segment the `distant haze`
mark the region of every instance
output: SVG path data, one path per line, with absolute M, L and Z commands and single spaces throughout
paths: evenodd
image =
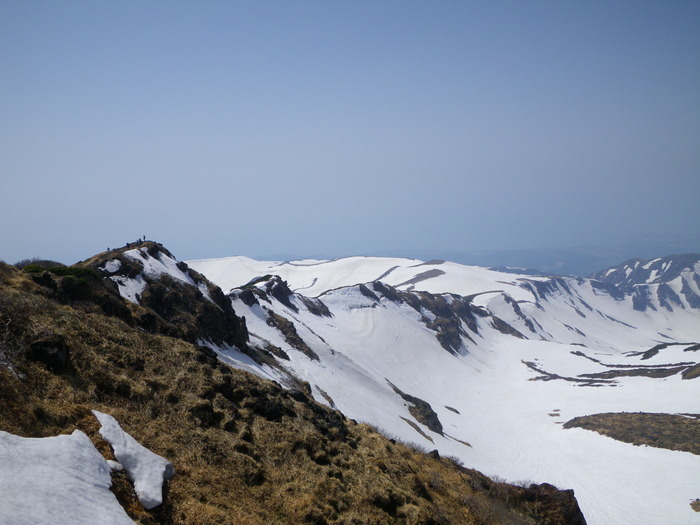
M 652 239 L 655 246 L 674 244 L 681 252 L 700 251 L 700 2 L 416 1 L 358 2 L 135 2 L 58 2 L 10 0 L 0 3 L 0 259 L 10 262 L 37 256 L 71 263 L 144 236 L 162 242 L 180 259 L 229 256 L 386 254 L 403 251 L 437 258 L 446 253 L 512 250 L 546 250 L 585 246 L 628 246 L 632 239 Z

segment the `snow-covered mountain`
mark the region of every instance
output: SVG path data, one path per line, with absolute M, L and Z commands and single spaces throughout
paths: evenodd
M 604 413 L 700 414 L 700 345 L 699 263 L 697 255 L 633 262 L 587 278 L 534 276 L 467 266 L 443 261 L 357 257 L 323 261 L 263 262 L 241 257 L 188 261 L 187 266 L 217 284 L 229 297 L 237 316 L 244 316 L 250 341 L 245 349 L 209 342 L 223 360 L 282 382 L 307 381 L 315 398 L 342 411 L 346 416 L 371 423 L 393 436 L 434 448 L 488 474 L 515 480 L 547 481 L 574 490 L 588 523 L 700 523 L 700 516 L 689 504 L 700 496 L 700 457 L 690 452 L 627 444 L 581 428 L 563 428 L 572 419 Z
M 671 311 L 675 308 L 689 308 L 700 309 L 700 255 L 688 255 L 664 257 L 650 260 L 633 259 L 613 268 L 596 273 L 591 278 L 606 283 L 613 284 L 626 294 L 632 295 L 635 309 L 643 311 L 649 308 L 655 310 L 662 308 Z

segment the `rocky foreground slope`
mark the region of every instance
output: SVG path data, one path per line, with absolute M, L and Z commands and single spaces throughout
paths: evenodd
M 138 500 L 128 477 L 116 470 L 112 475 L 112 491 L 131 519 L 139 523 L 334 524 L 397 523 L 424 524 L 479 523 L 585 523 L 572 492 L 544 484 L 509 485 L 462 466 L 459 461 L 387 436 L 313 400 L 316 389 L 290 369 L 283 372 L 278 363 L 291 353 L 313 362 L 315 349 L 305 352 L 303 339 L 280 316 L 275 327 L 290 344 L 285 348 L 252 344 L 247 327 L 220 290 L 155 243 L 142 243 L 104 254 L 73 267 L 53 269 L 27 268 L 23 271 L 0 263 L 0 431 L 18 436 L 43 437 L 82 431 L 106 459 L 114 459 L 113 450 L 102 437 L 93 410 L 112 415 L 135 440 L 173 463 L 175 476 L 165 484 L 164 503 L 148 511 Z M 434 326 L 447 356 L 461 352 L 453 333 L 479 312 L 466 305 L 454 309 L 456 328 L 440 321 Z M 226 356 L 234 364 L 287 381 L 284 386 L 221 363 Z M 319 301 L 298 299 L 312 315 L 327 315 Z M 421 404 L 395 384 L 392 391 L 417 408 Z M 13 515 L 12 499 L 2 498 L 0 515 Z M 393 292 L 373 290 L 367 300 L 376 300 Z M 435 309 L 453 311 L 445 301 L 433 299 Z M 0 472 L 3 484 L 14 482 L 7 470 Z M 51 504 L 39 498 L 36 506 Z M 283 304 L 286 290 L 278 291 Z

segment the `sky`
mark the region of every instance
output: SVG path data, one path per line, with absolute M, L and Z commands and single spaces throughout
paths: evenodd
M 339 1 L 124 1 L 120 2 L 4 0 L 0 7 L 0 259 L 11 263 L 23 258 L 40 257 L 71 263 L 144 236 L 162 243 L 179 259 L 280 254 L 339 256 L 403 249 L 440 250 L 540 249 L 617 242 L 636 237 L 681 235 L 700 242 L 700 2 L 694 1 Z

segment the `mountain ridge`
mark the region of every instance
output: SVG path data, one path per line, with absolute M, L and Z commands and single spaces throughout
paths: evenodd
M 573 487 L 588 523 L 608 523 L 612 516 L 627 516 L 629 523 L 692 521 L 696 515 L 688 503 L 700 490 L 693 474 L 700 464 L 691 453 L 637 447 L 596 437 L 603 430 L 594 414 L 629 412 L 698 414 L 698 311 L 669 275 L 668 285 L 679 297 L 680 305 L 653 294 L 646 310 L 635 309 L 634 294 L 604 280 L 507 273 L 441 261 L 356 257 L 331 261 L 261 262 L 246 258 L 227 258 L 224 270 L 211 265 L 214 260 L 180 262 L 158 243 L 143 242 L 98 255 L 61 274 L 41 270 L 9 275 L 8 281 L 30 279 L 47 299 L 90 315 L 110 315 L 130 330 L 183 341 L 181 364 L 193 359 L 219 376 L 229 365 L 278 382 L 278 387 L 263 387 L 246 379 L 254 390 L 312 400 L 338 410 L 346 417 L 371 423 L 398 442 L 411 442 L 496 476 Z M 241 400 L 255 412 L 279 422 L 299 410 L 265 397 L 247 399 L 230 380 L 219 379 L 191 405 L 188 421 L 213 429 L 237 428 L 235 414 Z M 391 522 L 409 522 L 406 496 L 383 496 L 376 502 Z M 109 396 L 143 396 L 152 387 L 123 378 L 109 382 Z M 325 509 L 308 516 L 339 524 L 344 511 Z M 136 355 L 119 359 L 134 371 L 153 368 Z M 677 479 L 659 488 L 651 482 L 669 468 L 677 472 Z M 581 462 L 571 450 L 587 450 L 587 461 Z M 262 466 L 265 455 L 259 450 L 253 460 Z M 77 270 L 91 272 L 81 285 Z M 68 334 L 66 346 L 71 347 L 77 334 Z M 249 480 L 261 479 L 254 466 Z M 618 483 L 623 471 L 628 483 Z M 69 366 L 59 373 L 74 374 Z M 135 418 L 124 410 L 121 417 Z
M 111 415 L 141 444 L 172 462 L 176 475 L 167 482 L 163 504 L 147 511 L 137 500 L 132 483 L 116 470 L 112 472 L 112 491 L 130 519 L 138 523 L 214 524 L 326 523 L 331 524 L 380 523 L 585 523 L 571 491 L 561 491 L 547 484 L 509 485 L 460 466 L 457 462 L 383 436 L 372 428 L 314 402 L 303 382 L 291 389 L 225 365 L 210 348 L 189 342 L 199 333 L 169 327 L 184 314 L 169 318 L 169 302 L 148 302 L 148 287 L 163 281 L 176 293 L 183 293 L 178 282 L 188 270 L 183 266 L 168 266 L 174 275 L 142 276 L 144 269 L 167 261 L 169 253 L 144 244 L 128 248 L 145 251 L 150 259 L 121 276 L 115 263 L 125 252 L 108 252 L 78 267 L 68 267 L 56 273 L 33 267 L 24 272 L 0 263 L 0 429 L 2 453 L 18 439 L 4 440 L 5 432 L 37 439 L 71 432 L 94 446 L 101 471 L 109 470 L 104 460 L 113 458 L 111 446 L 102 439 L 92 410 Z M 34 498 L 32 508 L 16 508 L 11 498 L 0 503 L 0 516 L 36 523 L 33 510 L 46 517 L 51 495 L 48 500 Z M 194 277 L 187 286 L 197 303 L 211 303 Z M 0 486 L 17 484 L 23 474 L 8 475 L 6 470 L 0 473 Z M 126 276 L 147 285 L 135 295 L 126 282 L 117 283 Z M 143 311 L 161 317 L 157 323 L 141 323 Z M 123 514 L 102 516 L 104 522 L 124 523 Z M 128 313 L 107 306 L 118 298 Z M 104 481 L 94 485 L 105 497 L 109 497 Z M 62 509 L 71 506 L 73 495 L 67 493 Z M 20 489 L 31 498 L 33 487 Z

